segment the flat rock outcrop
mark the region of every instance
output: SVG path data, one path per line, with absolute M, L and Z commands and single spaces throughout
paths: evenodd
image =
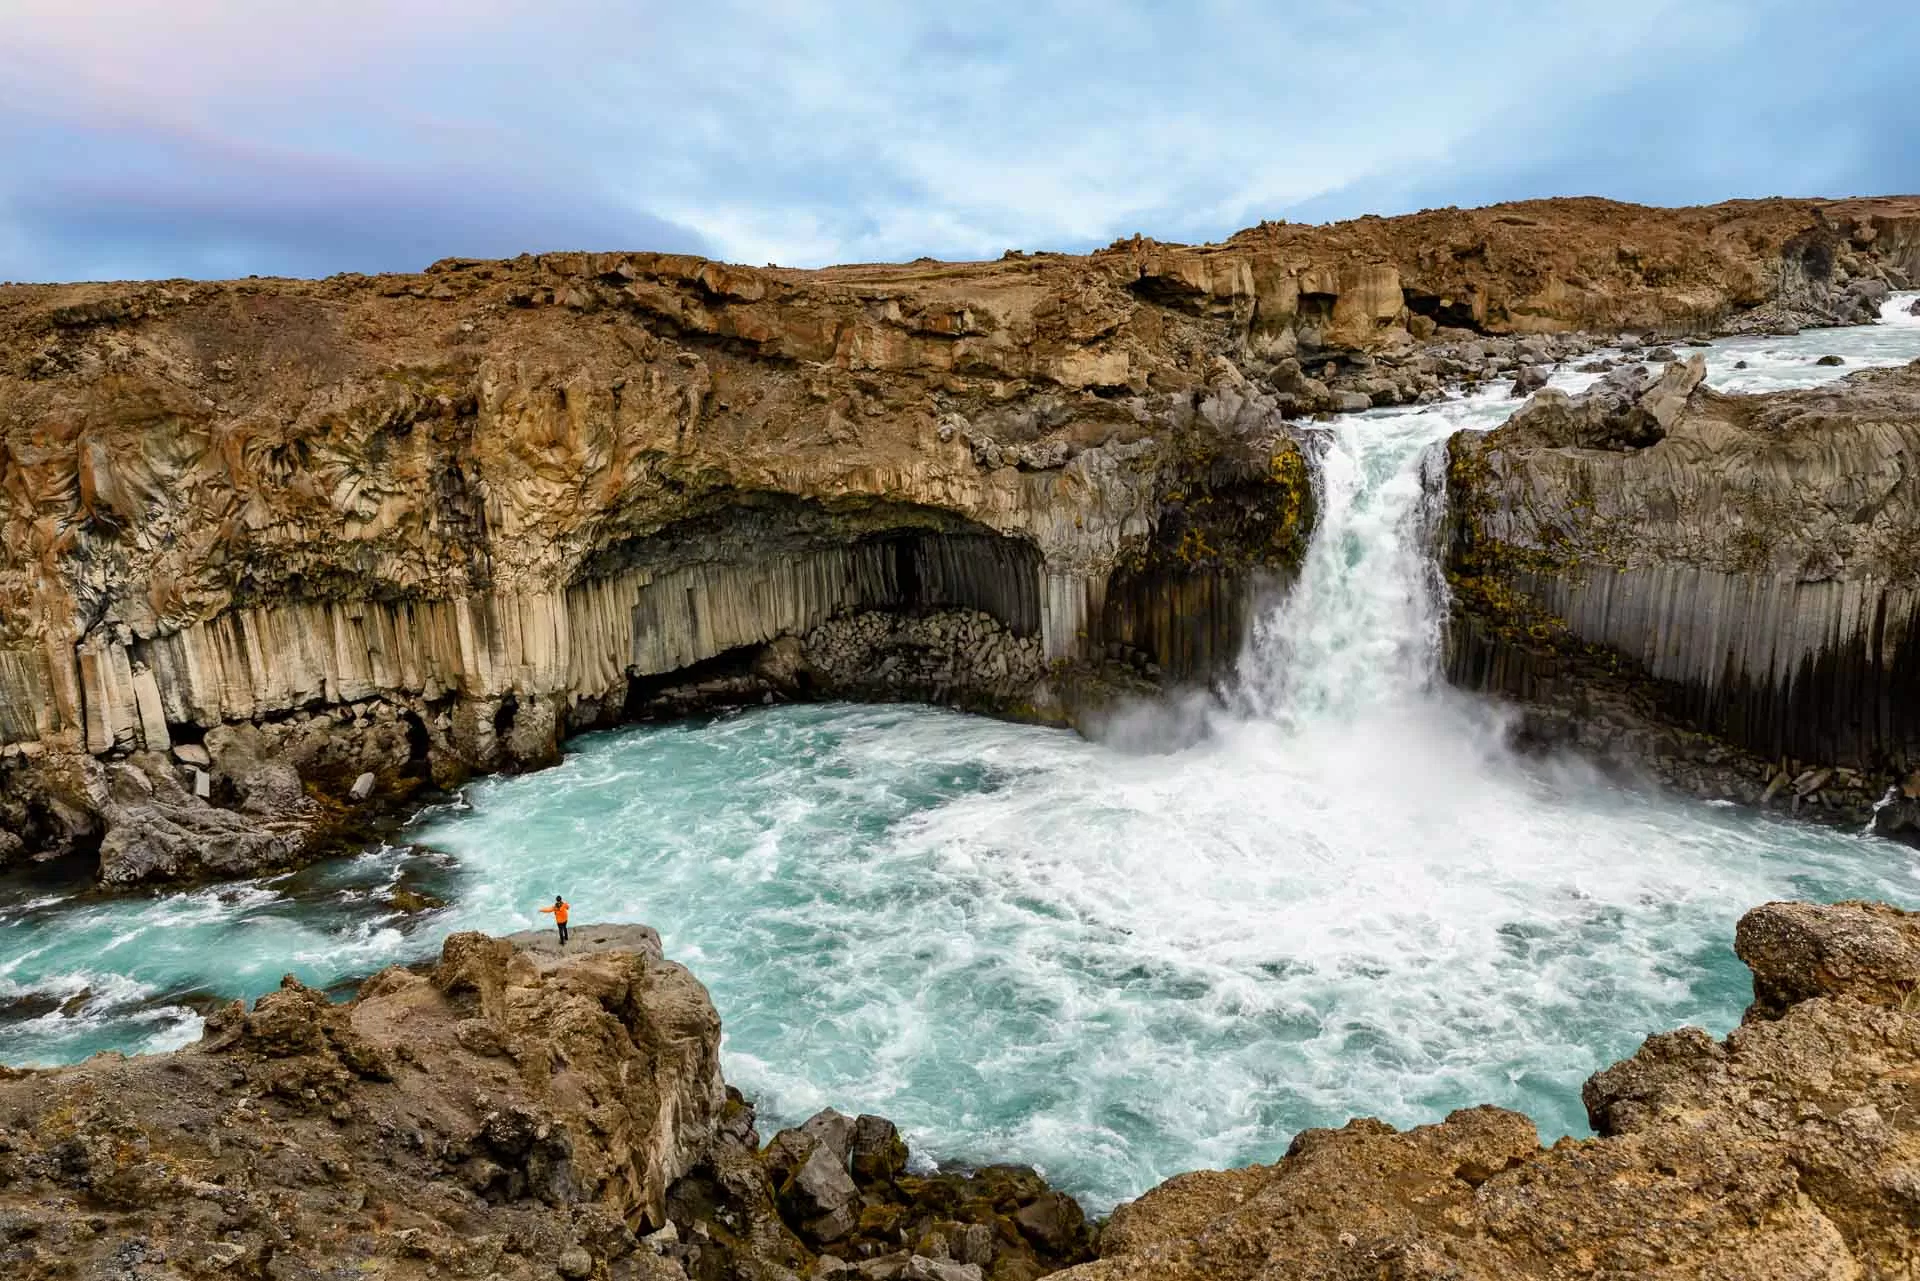
M 1770 904 L 1748 914 L 1739 926 L 1739 951 L 1755 971 L 1757 1002 L 1744 1024 L 1721 1042 L 1694 1028 L 1652 1036 L 1634 1057 L 1593 1076 L 1582 1093 L 1598 1138 L 1564 1139 L 1544 1150 L 1526 1117 L 1490 1106 L 1458 1111 L 1440 1123 L 1402 1132 L 1370 1119 L 1301 1134 L 1277 1165 L 1179 1176 L 1116 1212 L 1100 1238 L 1101 1260 L 1061 1274 L 1076 1281 L 1196 1281 L 1531 1278 L 1889 1278 L 1909 1276 L 1920 1247 L 1913 1172 L 1920 1161 L 1920 1117 L 1913 1084 L 1920 1069 L 1920 1015 L 1907 1007 L 1920 960 L 1920 921 L 1886 905 Z
M 720 1023 L 703 987 L 684 968 L 662 959 L 658 934 L 642 925 L 578 925 L 564 950 L 551 933 L 450 936 L 432 968 L 383 971 L 340 1006 L 290 979 L 248 1010 L 236 1003 L 211 1015 L 200 1043 L 173 1054 L 131 1059 L 107 1054 L 59 1071 L 0 1071 L 0 1275 L 19 1281 L 74 1277 L 181 1278 L 489 1277 L 505 1281 L 715 1281 L 846 1275 L 863 1281 L 1029 1279 L 1088 1257 L 1091 1233 L 1077 1205 L 1023 1166 L 954 1171 L 910 1170 L 907 1145 L 883 1118 L 824 1112 L 760 1148 L 752 1107 L 722 1082 L 718 1062 Z
M 1853 373 L 1828 386 L 1760 395 L 1722 395 L 1701 384 L 1698 365 L 1671 364 L 1657 381 L 1617 370 L 1579 399 L 1543 391 L 1493 433 L 1457 435 L 1449 444 L 1449 495 L 1454 531 L 1448 559 L 1456 609 L 1448 663 L 1457 683 L 1514 696 L 1532 705 L 1525 732 L 1643 766 L 1695 792 L 1864 823 L 1895 783 L 1915 795 L 1920 746 L 1920 489 L 1911 462 L 1920 452 L 1920 365 Z M 1912 817 L 1898 805 L 1884 819 L 1889 828 Z
M 1295 567 L 1312 521 L 1312 482 L 1288 418 L 1433 398 L 1443 377 L 1510 379 L 1592 345 L 1573 331 L 1674 335 L 1721 330 L 1768 307 L 1771 326 L 1851 320 L 1873 290 L 1913 280 L 1920 203 L 1894 199 L 1832 203 L 1776 200 L 1667 211 L 1582 199 L 1305 227 L 1268 223 L 1207 247 L 1131 239 L 1087 256 L 1011 253 L 999 262 L 784 270 L 657 254 L 552 254 L 500 262 L 449 260 L 413 276 L 0 287 L 0 801 L 5 859 L 100 851 L 109 882 L 177 879 L 308 858 L 326 831 L 425 783 L 548 763 L 570 731 L 694 705 L 880 691 L 1061 722 L 1106 685 L 1203 678 L 1236 651 L 1251 595 Z M 258 792 L 280 828 L 245 849 L 208 810 L 236 811 Z M 155 838 L 126 836 L 125 798 L 152 783 Z M 88 764 L 134 757 L 139 778 L 104 776 Z M 262 766 L 291 766 L 307 803 Z

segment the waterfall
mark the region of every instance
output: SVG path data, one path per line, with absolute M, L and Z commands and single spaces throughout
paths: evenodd
M 1434 410 L 1344 420 L 1316 432 L 1318 522 L 1295 589 L 1257 620 L 1238 668 L 1236 698 L 1240 712 L 1295 728 L 1418 696 L 1434 682 L 1445 611 L 1444 583 L 1432 552 L 1440 501 L 1438 444 L 1463 424 L 1454 416 Z

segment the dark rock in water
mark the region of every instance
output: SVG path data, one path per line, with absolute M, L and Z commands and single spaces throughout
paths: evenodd
M 1749 368 L 1749 362 L 1743 359 L 1735 362 L 1733 368 L 1738 369 L 1745 369 Z
M 874 1115 L 861 1115 L 855 1122 L 851 1143 L 851 1162 L 853 1176 L 858 1183 L 865 1185 L 890 1183 L 905 1171 L 909 1154 L 907 1146 L 892 1122 Z
M 1645 359 L 1655 362 L 1671 362 L 1677 359 L 1677 354 L 1671 346 L 1660 346 L 1650 351 Z
M 1517 373 L 1510 389 L 1510 395 L 1514 397 L 1525 397 L 1547 386 L 1548 377 L 1545 371 L 1534 365 L 1523 365 Z
M 1584 373 L 1605 373 L 1614 368 L 1614 361 L 1602 358 L 1587 362 L 1578 366 L 1576 371 Z
M 415 915 L 445 907 L 445 901 L 429 894 L 411 889 L 401 888 L 393 891 L 387 898 L 387 905 L 397 911 L 410 915 Z
M 11 1022 L 25 1022 L 41 1018 L 59 1011 L 62 1005 L 61 998 L 45 993 L 30 992 L 0 1002 L 0 1024 Z
M 1844 365 L 1846 363 L 1843 357 L 1833 354 L 1827 354 L 1817 359 L 1814 363 L 1819 366 L 1835 367 Z
M 1873 817 L 1873 830 L 1877 835 L 1898 840 L 1910 845 L 1920 846 L 1920 770 L 1915 770 L 1902 784 L 1891 789 L 1875 810 Z
M 1870 278 L 1851 280 L 1834 305 L 1833 315 L 1838 324 L 1870 324 L 1878 321 L 1880 309 L 1890 294 L 1890 289 L 1884 281 Z
M 276 761 L 260 765 L 241 782 L 243 801 L 238 811 L 214 807 L 188 790 L 172 762 L 159 753 L 140 753 L 108 763 L 83 762 L 107 830 L 99 850 L 101 881 L 120 885 L 203 876 L 251 874 L 288 863 L 296 856 L 298 843 L 283 832 L 310 820 L 316 808 L 292 767 Z
M 1908 315 L 1920 316 L 1920 299 L 1916 299 L 1905 308 Z

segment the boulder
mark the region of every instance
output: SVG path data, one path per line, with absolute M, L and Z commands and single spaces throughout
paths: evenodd
M 1047 1192 L 1020 1208 L 1014 1215 L 1014 1220 L 1020 1232 L 1044 1254 L 1055 1256 L 1069 1256 L 1082 1246 L 1089 1235 L 1083 1211 L 1072 1198 L 1058 1192 Z
M 1746 913 L 1738 924 L 1734 950 L 1753 972 L 1754 1000 L 1747 1018 L 1779 1018 L 1793 1004 L 1819 996 L 1851 995 L 1860 999 L 1899 1006 L 1920 986 L 1920 918 L 1883 904 L 1850 902 L 1823 907 L 1800 903 L 1771 903 Z
M 1660 441 L 1705 378 L 1705 359 L 1696 353 L 1688 362 L 1670 364 L 1659 380 L 1650 382 L 1640 366 L 1628 366 L 1611 371 L 1577 397 L 1551 387 L 1537 393 L 1500 429 L 1503 441 L 1530 447 L 1574 447 L 1613 450 L 1644 447 Z
M 153 754 L 142 754 L 98 768 L 95 806 L 107 827 L 99 849 L 99 877 L 105 884 L 122 886 L 202 877 L 251 875 L 295 861 L 302 847 L 300 834 L 256 821 L 259 817 L 300 820 L 312 814 L 303 792 L 294 803 L 279 797 L 275 805 L 240 814 L 213 806 L 186 786 L 169 760 Z
M 851 1166 L 854 1179 L 862 1185 L 890 1183 L 905 1171 L 909 1154 L 907 1146 L 892 1122 L 882 1117 L 863 1114 L 855 1121 L 850 1144 Z
M 1834 319 L 1841 324 L 1872 324 L 1878 320 L 1880 311 L 1891 291 L 1884 280 L 1869 277 L 1854 280 L 1848 283 L 1836 302 L 1833 311 Z
M 806 1155 L 785 1184 L 776 1189 L 783 1212 L 796 1226 L 802 1237 L 816 1244 L 827 1244 L 847 1235 L 859 1223 L 860 1191 L 831 1149 L 823 1142 L 811 1141 Z
M 799 1128 L 801 1133 L 812 1138 L 826 1149 L 836 1161 L 844 1167 L 850 1163 L 852 1142 L 857 1128 L 855 1120 L 829 1107 L 803 1122 Z
M 1834 367 L 1845 365 L 1846 361 L 1840 355 L 1828 354 L 1819 358 L 1814 362 L 1817 366 Z
M 1545 387 L 1548 381 L 1548 375 L 1540 366 L 1530 364 L 1521 366 L 1511 386 L 1509 394 L 1514 397 L 1526 397 Z

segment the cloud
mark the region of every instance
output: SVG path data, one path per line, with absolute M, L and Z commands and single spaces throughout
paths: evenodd
M 1082 248 L 1139 230 L 1173 239 L 1210 239 L 1267 216 L 1316 218 L 1575 191 L 1672 204 L 1751 194 L 1885 190 L 1915 186 L 1920 113 L 1901 54 L 1920 45 L 1920 12 L 1904 0 L 1857 0 L 1842 22 L 1782 0 L 1619 0 L 1606 6 L 1491 0 L 1327 0 L 1307 6 L 1208 0 L 1179 5 L 993 0 L 947 9 L 869 0 L 709 0 L 696 7 L 603 0 L 286 3 L 282 0 L 97 0 L 86 6 L 15 0 L 0 86 L 0 148 L 0 276 L 356 271 L 420 266 L 438 256 L 567 247 L 677 248 L 780 263 L 997 255 L 1004 248 Z

